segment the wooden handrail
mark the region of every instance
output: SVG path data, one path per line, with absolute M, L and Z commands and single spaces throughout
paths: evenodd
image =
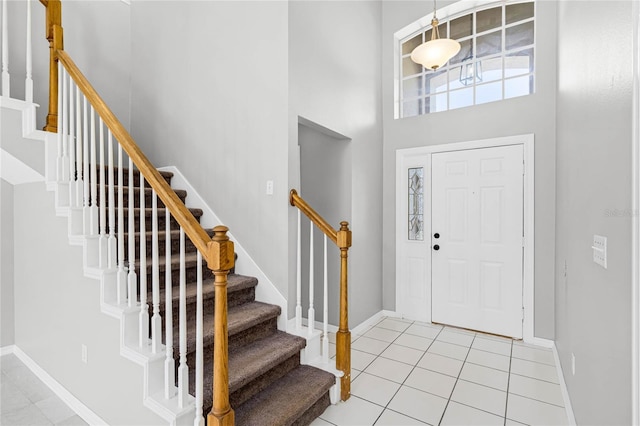
M 62 65 L 107 127 L 172 215 L 202 255 L 215 277 L 214 283 L 215 287 L 213 386 L 213 407 L 208 416 L 208 425 L 234 426 L 234 412 L 229 403 L 228 338 L 227 297 L 228 275 L 235 265 L 234 246 L 227 235 L 228 228 L 221 226 L 214 228 L 214 236 L 211 238 L 140 149 L 131 136 L 70 57 L 63 49 L 63 31 L 61 23 L 61 0 L 39 0 L 47 9 L 46 33 L 50 44 L 50 76 L 49 109 L 45 130 L 57 133 L 58 115 L 58 63 Z
M 291 205 L 298 208 L 328 237 L 337 245 L 337 231 L 329 225 L 330 224 L 312 208 L 305 200 L 300 197 L 295 189 L 290 190 L 290 196 L 289 200 Z
M 341 227 L 338 231 L 331 227 L 326 220 L 315 211 L 304 199 L 300 197 L 295 189 L 291 189 L 289 201 L 292 206 L 296 207 L 310 219 L 326 236 L 332 240 L 340 250 L 340 307 L 339 328 L 336 334 L 336 368 L 340 370 L 344 373 L 341 379 L 341 400 L 345 401 L 350 398 L 351 370 L 351 335 L 348 324 L 348 251 L 352 244 L 352 233 L 349 229 L 348 222 L 344 221 L 340 223 Z
M 188 236 L 209 263 L 211 262 L 208 245 L 212 241 L 206 232 L 156 169 L 142 152 L 129 133 L 106 104 L 69 56 L 65 51 L 58 51 L 57 55 L 59 60 L 98 114 L 126 152 L 165 205 Z
M 44 130 L 52 132 L 57 132 L 58 110 L 58 81 L 57 52 L 63 49 L 62 11 L 61 0 L 40 0 L 42 4 L 46 7 L 46 26 L 45 31 L 46 37 L 49 42 L 50 51 L 49 70 L 49 98 L 48 113 Z

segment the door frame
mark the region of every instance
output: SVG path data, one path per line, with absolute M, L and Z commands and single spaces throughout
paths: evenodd
M 640 262 L 639 258 L 640 252 L 640 5 L 634 1 L 632 5 L 633 25 L 633 65 L 632 138 L 632 192 L 631 196 L 632 206 L 632 274 L 631 280 L 632 294 L 632 334 L 631 338 L 632 344 L 632 424 L 640 426 Z
M 534 155 L 534 134 L 528 134 L 512 136 L 402 149 L 396 151 L 396 312 L 406 318 L 431 322 L 431 257 L 425 249 L 425 257 L 428 270 L 426 282 L 426 292 L 428 301 L 424 314 L 417 316 L 411 313 L 402 312 L 404 304 L 402 283 L 407 282 L 407 277 L 401 266 L 405 255 L 406 233 L 406 177 L 405 164 L 415 162 L 417 157 L 424 157 L 424 177 L 429 179 L 429 184 L 424 185 L 424 201 L 430 205 L 432 199 L 431 182 L 431 156 L 435 153 L 458 151 L 515 145 L 522 145 L 524 154 L 524 168 L 525 172 L 523 194 L 524 229 L 523 284 L 523 306 L 524 310 L 523 331 L 523 338 L 524 342 L 537 343 L 534 334 L 535 291 L 534 282 L 534 250 L 535 246 L 534 223 L 534 196 L 535 192 Z M 423 234 L 430 237 L 431 233 L 431 213 L 425 218 Z M 430 207 L 425 209 L 430 212 Z M 430 248 L 430 243 L 425 246 Z

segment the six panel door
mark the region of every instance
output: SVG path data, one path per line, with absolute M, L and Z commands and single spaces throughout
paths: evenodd
M 432 321 L 522 339 L 523 244 L 523 145 L 514 145 L 432 154 L 432 225 L 431 246 L 432 268 Z

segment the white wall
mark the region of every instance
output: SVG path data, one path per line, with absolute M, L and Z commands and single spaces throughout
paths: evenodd
M 96 280 L 85 278 L 82 271 L 82 247 L 69 245 L 67 237 L 67 218 L 54 216 L 54 192 L 46 192 L 44 182 L 14 186 L 14 218 L 15 264 L 20 266 L 15 268 L 15 344 L 64 387 L 110 425 L 158 425 L 162 422 L 152 411 L 142 405 L 144 368 L 120 356 L 120 322 L 100 312 L 100 283 Z M 81 344 L 88 347 L 88 364 L 81 363 Z
M 13 218 L 13 186 L 3 179 L 0 179 L 1 183 L 0 194 L 0 266 L 0 348 L 15 344 L 14 307 L 14 256 L 13 247 L 14 241 Z
M 351 139 L 351 229 L 353 233 L 353 246 L 349 251 L 349 268 L 350 325 L 355 326 L 382 309 L 381 275 L 382 269 L 382 195 L 380 190 L 382 183 L 382 141 L 380 67 L 380 31 L 382 1 L 291 1 L 289 5 L 289 88 L 290 96 L 289 125 L 290 187 L 299 188 L 299 168 L 297 124 L 299 116 L 339 133 Z M 295 253 L 295 209 L 290 209 L 290 230 L 289 251 Z M 290 313 L 295 302 L 294 283 L 295 259 L 290 259 Z
M 154 164 L 177 166 L 276 286 L 286 297 L 288 281 L 287 270 L 288 171 L 287 124 L 288 98 L 287 2 L 182 1 L 132 2 L 133 83 L 132 100 L 133 135 Z M 274 180 L 274 195 L 265 195 L 266 180 Z
M 556 280 L 556 343 L 576 418 L 577 424 L 631 424 L 631 212 L 632 68 L 633 17 L 631 1 L 567 1 L 560 3 L 558 10 L 558 46 L 557 201 Z M 592 262 L 592 244 L 594 233 L 608 237 L 608 268 L 604 269 Z M 606 31 L 595 32 L 584 22 L 593 22 L 604 17 L 607 22 Z M 571 373 L 571 353 L 576 357 L 576 376 Z M 566 278 L 564 274 L 565 261 L 567 266 Z
M 394 119 L 394 33 L 420 18 L 432 12 L 432 5 L 425 2 L 403 1 L 383 2 L 382 67 L 384 133 L 383 162 L 383 291 L 384 309 L 395 310 L 395 153 L 397 149 L 475 140 L 530 133 L 535 134 L 535 301 L 534 336 L 548 338 L 554 338 L 554 246 L 555 224 L 555 108 L 556 82 L 556 1 L 537 1 L 536 68 L 536 92 L 532 95 L 466 108 L 398 120 Z M 452 2 L 439 2 L 438 6 L 443 7 Z

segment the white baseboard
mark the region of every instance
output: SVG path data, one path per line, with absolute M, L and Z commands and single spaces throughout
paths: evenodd
M 381 311 L 374 314 L 356 326 L 351 330 L 351 336 L 358 336 L 362 335 L 367 332 L 370 328 L 379 323 L 382 318 L 387 317 L 397 317 L 396 312 L 386 311 Z
M 550 349 L 555 347 L 554 341 L 552 340 L 547 339 L 543 338 L 534 337 L 530 340 L 526 340 L 525 338 L 524 342 L 530 344 Z
M 2 354 L 5 354 L 4 350 L 7 348 L 11 349 L 11 353 L 15 354 L 27 367 L 65 403 L 79 416 L 90 425 L 103 426 L 109 426 L 106 422 L 74 396 L 70 392 L 43 369 L 32 359 L 17 346 L 13 345 L 8 347 L 2 348 Z
M 1 347 L 0 350 L 0 356 L 4 356 L 6 355 L 13 354 L 15 351 L 15 345 L 6 345 L 8 346 Z
M 565 408 L 569 422 L 569 425 L 573 426 L 577 425 L 567 388 L 562 368 L 560 361 L 558 352 L 554 342 L 553 341 L 551 347 L 553 352 L 558 375 Z
M 257 277 L 259 284 L 256 288 L 256 300 L 280 306 L 281 310 L 281 314 L 278 318 L 278 329 L 283 330 L 287 330 L 288 306 L 286 299 L 248 253 L 237 239 L 233 235 L 233 229 L 228 234 L 229 238 L 234 242 L 235 251 L 238 257 L 236 268 L 236 273 L 238 274 Z M 196 207 L 203 210 L 203 215 L 200 220 L 203 227 L 210 228 L 222 223 L 222 222 L 210 207 L 181 172 L 174 166 L 159 167 L 159 171 L 168 171 L 173 173 L 172 183 L 172 187 L 186 190 L 188 194 L 186 202 L 187 207 Z

